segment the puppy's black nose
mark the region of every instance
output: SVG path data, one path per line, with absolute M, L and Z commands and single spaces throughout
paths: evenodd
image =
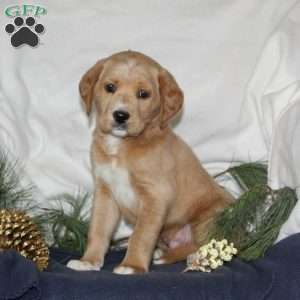
M 119 124 L 123 124 L 129 119 L 130 115 L 128 112 L 120 110 L 118 110 L 113 112 L 113 117 L 115 121 Z

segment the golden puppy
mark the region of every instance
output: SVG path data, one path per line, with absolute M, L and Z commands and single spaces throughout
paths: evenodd
M 214 218 L 231 200 L 230 195 L 217 185 L 203 168 L 192 151 L 168 126 L 171 119 L 183 106 L 183 94 L 172 75 L 152 59 L 140 53 L 129 51 L 125 51 L 99 61 L 83 76 L 80 82 L 80 92 L 89 115 L 94 101 L 96 112 L 96 127 L 93 134 L 93 141 L 91 149 L 91 157 L 95 189 L 87 248 L 80 261 L 70 261 L 68 267 L 80 270 L 97 270 L 101 268 L 113 234 L 122 216 L 135 227 L 129 239 L 127 253 L 121 264 L 114 269 L 114 273 L 127 274 L 147 272 L 153 256 L 155 263 L 170 263 L 185 259 L 187 255 L 196 250 L 200 244 L 206 241 L 208 230 Z M 195 240 L 195 231 L 203 233 L 201 240 Z

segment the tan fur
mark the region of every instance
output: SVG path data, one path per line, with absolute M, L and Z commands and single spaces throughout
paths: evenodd
M 231 197 L 220 187 L 213 180 L 203 168 L 192 151 L 168 126 L 171 119 L 181 109 L 183 102 L 183 94 L 172 75 L 149 57 L 136 52 L 126 51 L 101 60 L 84 75 L 80 83 L 80 92 L 89 114 L 94 100 L 97 116 L 91 151 L 91 158 L 94 171 L 95 194 L 87 248 L 82 260 L 95 265 L 101 265 L 113 234 L 122 214 L 135 228 L 130 238 L 126 255 L 120 266 L 130 268 L 116 269 L 134 273 L 148 271 L 154 249 L 160 244 L 165 253 L 159 262 L 168 263 L 184 259 L 202 243 L 206 241 L 208 229 L 215 216 L 231 201 Z M 120 205 L 107 184 L 95 174 L 95 168 L 105 164 L 128 172 L 131 187 L 137 201 L 129 207 Z M 119 103 L 130 113 L 126 135 L 120 139 L 114 154 L 108 149 L 107 136 L 112 134 L 112 112 Z M 168 245 L 176 235 L 180 237 L 180 230 L 186 225 L 190 226 L 191 239 L 171 250 Z M 139 87 L 151 91 L 151 97 L 147 99 L 137 99 L 136 94 Z M 108 82 L 113 82 L 118 86 L 118 90 L 112 94 L 105 92 L 104 85 Z M 203 231 L 203 239 L 197 242 L 194 237 L 196 229 Z

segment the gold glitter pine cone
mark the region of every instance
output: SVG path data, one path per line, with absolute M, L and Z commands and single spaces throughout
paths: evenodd
M 49 250 L 36 225 L 32 222 L 31 218 L 24 213 L 19 211 L 2 209 L 0 212 L 0 250 L 4 250 L 13 249 L 19 252 L 23 256 L 35 262 L 39 270 L 44 270 L 48 266 L 49 256 Z

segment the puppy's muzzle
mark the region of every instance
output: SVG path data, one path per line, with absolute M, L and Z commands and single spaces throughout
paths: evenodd
M 115 120 L 116 124 L 121 125 L 125 125 L 126 121 L 130 118 L 130 114 L 127 112 L 123 110 L 116 110 L 118 111 L 114 111 L 113 114 L 114 122 Z

